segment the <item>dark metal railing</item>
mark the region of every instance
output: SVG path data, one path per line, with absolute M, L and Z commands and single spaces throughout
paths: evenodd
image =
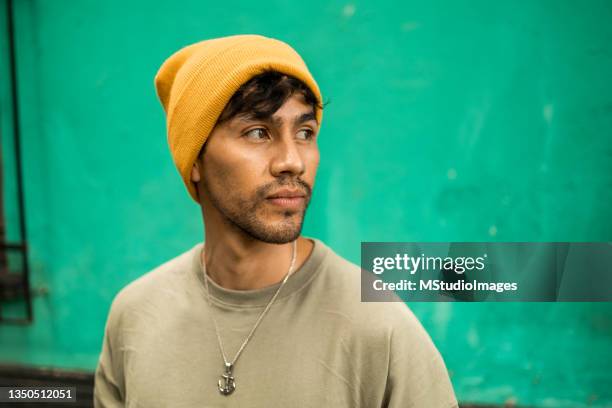
M 21 243 L 5 242 L 7 234 L 2 234 L 0 245 L 0 251 L 2 255 L 2 262 L 0 266 L 0 323 L 6 323 L 28 324 L 32 322 L 33 316 L 29 274 L 28 249 L 26 238 L 26 229 L 22 166 L 20 128 L 17 68 L 13 0 L 6 0 L 7 13 L 8 49 L 9 72 L 11 93 L 13 139 L 15 158 L 15 168 L 17 193 L 18 219 Z M 14 301 L 22 302 L 25 309 L 25 317 L 4 316 L 2 305 Z M 9 264 L 7 255 L 10 251 L 17 252 L 21 260 L 19 273 L 9 272 Z M 5 172 L 0 167 L 0 177 L 4 177 Z M 4 195 L 2 191 L 0 198 L 4 202 Z M 5 223 L 3 218 L 2 227 Z M 0 215 L 4 218 L 4 214 Z

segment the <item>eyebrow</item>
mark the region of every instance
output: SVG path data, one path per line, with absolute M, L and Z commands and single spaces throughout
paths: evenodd
M 257 118 L 256 115 L 250 114 L 245 115 L 240 115 L 239 120 L 245 122 L 257 120 L 261 120 L 273 123 L 276 127 L 282 127 L 284 121 L 280 118 L 271 116 L 266 118 Z M 316 116 L 314 111 L 308 112 L 295 117 L 293 121 L 293 125 L 296 126 L 305 122 L 313 120 L 316 121 Z
M 316 116 L 314 112 L 315 111 L 311 111 L 307 113 L 305 113 L 295 118 L 293 122 L 294 126 L 296 126 L 308 121 L 315 120 L 316 122 Z M 273 120 L 277 121 L 274 119 L 273 119 Z

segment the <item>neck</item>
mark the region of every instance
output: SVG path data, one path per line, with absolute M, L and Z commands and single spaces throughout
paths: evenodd
M 204 262 L 208 276 L 216 283 L 225 289 L 242 290 L 249 290 L 258 289 L 274 285 L 283 280 L 289 270 L 292 256 L 293 242 L 282 244 L 271 244 L 248 237 L 236 237 L 227 233 L 219 235 L 207 230 L 202 262 Z M 296 258 L 293 269 L 297 270 L 309 256 L 314 243 L 306 238 L 298 237 L 296 244 Z

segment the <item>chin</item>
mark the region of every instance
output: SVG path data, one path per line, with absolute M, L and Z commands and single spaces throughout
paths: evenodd
M 258 233 L 253 236 L 259 240 L 267 243 L 278 244 L 284 244 L 292 242 L 296 240 L 300 235 L 301 231 L 296 232 L 292 230 L 293 231 L 287 231 L 279 232 L 277 231 L 269 233 L 267 232 Z
M 267 224 L 265 228 L 258 228 L 257 231 L 251 231 L 251 235 L 264 242 L 278 244 L 283 244 L 291 242 L 295 240 L 300 236 L 302 228 L 301 219 L 299 223 L 291 223 L 291 225 L 287 225 L 288 222 L 272 223 Z

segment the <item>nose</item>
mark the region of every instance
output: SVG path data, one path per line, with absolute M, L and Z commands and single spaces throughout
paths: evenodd
M 271 163 L 271 172 L 276 178 L 284 174 L 297 175 L 302 175 L 305 170 L 305 165 L 300 153 L 299 149 L 292 135 L 290 136 L 287 135 L 278 140 L 278 143 L 274 147 L 275 149 L 274 156 Z

